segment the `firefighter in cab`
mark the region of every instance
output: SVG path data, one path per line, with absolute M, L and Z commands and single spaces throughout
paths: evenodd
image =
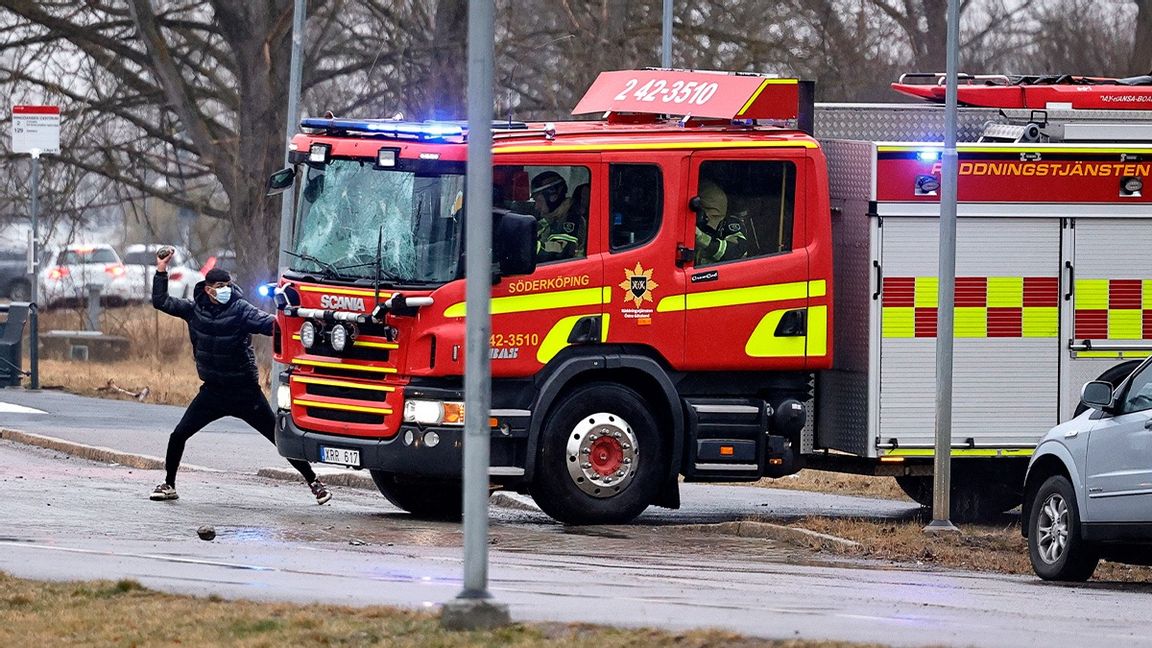
M 695 233 L 696 251 L 695 262 L 698 266 L 736 259 L 744 257 L 747 251 L 747 240 L 740 220 L 728 215 L 728 203 L 726 194 L 716 183 L 704 179 L 700 184 L 698 195 L 700 202 Z
M 584 235 L 584 225 L 578 215 L 574 213 L 572 199 L 567 196 L 568 188 L 565 179 L 554 171 L 544 171 L 533 178 L 530 185 L 531 194 L 535 202 L 535 215 L 538 220 L 537 258 L 539 262 L 576 258 L 582 256 L 581 241 L 585 240 Z

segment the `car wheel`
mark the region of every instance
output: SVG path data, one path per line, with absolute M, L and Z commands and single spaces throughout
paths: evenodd
M 557 404 L 545 421 L 531 491 L 536 502 L 545 513 L 566 524 L 604 524 L 628 522 L 640 514 L 654 501 L 667 470 L 667 445 L 661 438 L 654 416 L 638 393 L 621 385 L 602 383 L 581 386 Z
M 434 520 L 459 520 L 462 514 L 462 484 L 460 480 L 442 479 L 407 478 L 385 471 L 371 470 L 370 474 L 379 491 L 389 502 L 418 518 Z
M 1074 488 L 1068 479 L 1060 474 L 1047 479 L 1038 490 L 1033 501 L 1028 522 L 1028 540 L 1030 560 L 1036 574 L 1045 580 L 1082 582 L 1092 577 L 1100 558 L 1098 549 L 1082 539 L 1079 514 Z
M 31 294 L 29 281 L 17 279 L 9 283 L 6 289 L 6 295 L 11 301 L 26 302 L 30 299 Z

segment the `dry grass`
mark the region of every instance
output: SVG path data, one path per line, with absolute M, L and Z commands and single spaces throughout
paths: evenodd
M 128 399 L 133 397 L 106 388 L 108 381 L 113 379 L 118 387 L 135 392 L 147 387 L 149 392 L 145 402 L 185 406 L 197 393 L 201 384 L 196 372 L 186 325 L 182 320 L 163 314 L 147 305 L 136 305 L 120 308 L 104 308 L 102 314 L 101 329 L 104 333 L 127 338 L 131 344 L 131 356 L 120 361 L 109 363 L 87 362 L 40 358 L 40 379 L 42 387 L 61 389 L 78 395 Z M 41 313 L 40 331 L 83 329 L 84 311 L 71 309 L 55 309 Z M 261 370 L 267 384 L 267 368 Z
M 1000 526 L 978 525 L 961 525 L 959 533 L 924 533 L 925 521 L 884 521 L 836 518 L 813 517 L 797 521 L 794 526 L 859 542 L 861 547 L 852 548 L 836 543 L 811 540 L 810 548 L 839 554 L 900 563 L 1011 574 L 1032 575 L 1033 571 L 1029 563 L 1027 541 L 1020 533 L 1018 525 L 1014 522 Z M 1101 563 L 1094 576 L 1096 581 L 1152 582 L 1152 568 L 1105 562 Z
M 163 594 L 144 589 L 134 581 L 71 583 L 46 583 L 17 579 L 0 573 L 0 646 L 151 646 L 172 645 L 215 646 L 308 646 L 473 647 L 596 646 L 606 648 L 661 647 L 694 648 L 717 647 L 827 647 L 860 645 L 834 642 L 758 640 L 720 631 L 666 632 L 650 629 L 620 629 L 578 624 L 516 624 L 492 631 L 450 632 L 442 630 L 433 614 L 379 607 L 355 608 L 225 601 L 217 597 L 201 599 Z
M 777 479 L 766 478 L 748 485 L 767 488 L 777 488 L 849 495 L 887 499 L 909 500 L 892 477 L 833 473 L 815 470 L 803 470 L 797 474 Z

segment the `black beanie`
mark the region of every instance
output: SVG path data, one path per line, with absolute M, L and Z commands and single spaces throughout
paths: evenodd
M 231 281 L 231 276 L 227 271 L 220 268 L 212 268 L 205 274 L 205 280 L 207 284 L 212 284 Z

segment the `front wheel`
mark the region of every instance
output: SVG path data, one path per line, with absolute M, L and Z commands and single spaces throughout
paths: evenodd
M 462 484 L 460 480 L 408 478 L 384 471 L 371 470 L 370 474 L 378 489 L 385 498 L 394 505 L 410 513 L 417 518 L 437 520 L 458 520 L 462 514 Z
M 545 422 L 531 492 L 536 502 L 545 513 L 566 524 L 607 524 L 628 522 L 644 511 L 655 500 L 668 466 L 668 447 L 659 434 L 655 417 L 637 392 L 617 384 L 595 383 L 579 387 L 555 406 Z
M 1045 580 L 1084 582 L 1092 576 L 1100 559 L 1097 548 L 1082 539 L 1079 516 L 1074 488 L 1065 476 L 1057 475 L 1047 479 L 1038 490 L 1033 501 L 1028 522 L 1028 539 L 1030 560 L 1036 574 Z

